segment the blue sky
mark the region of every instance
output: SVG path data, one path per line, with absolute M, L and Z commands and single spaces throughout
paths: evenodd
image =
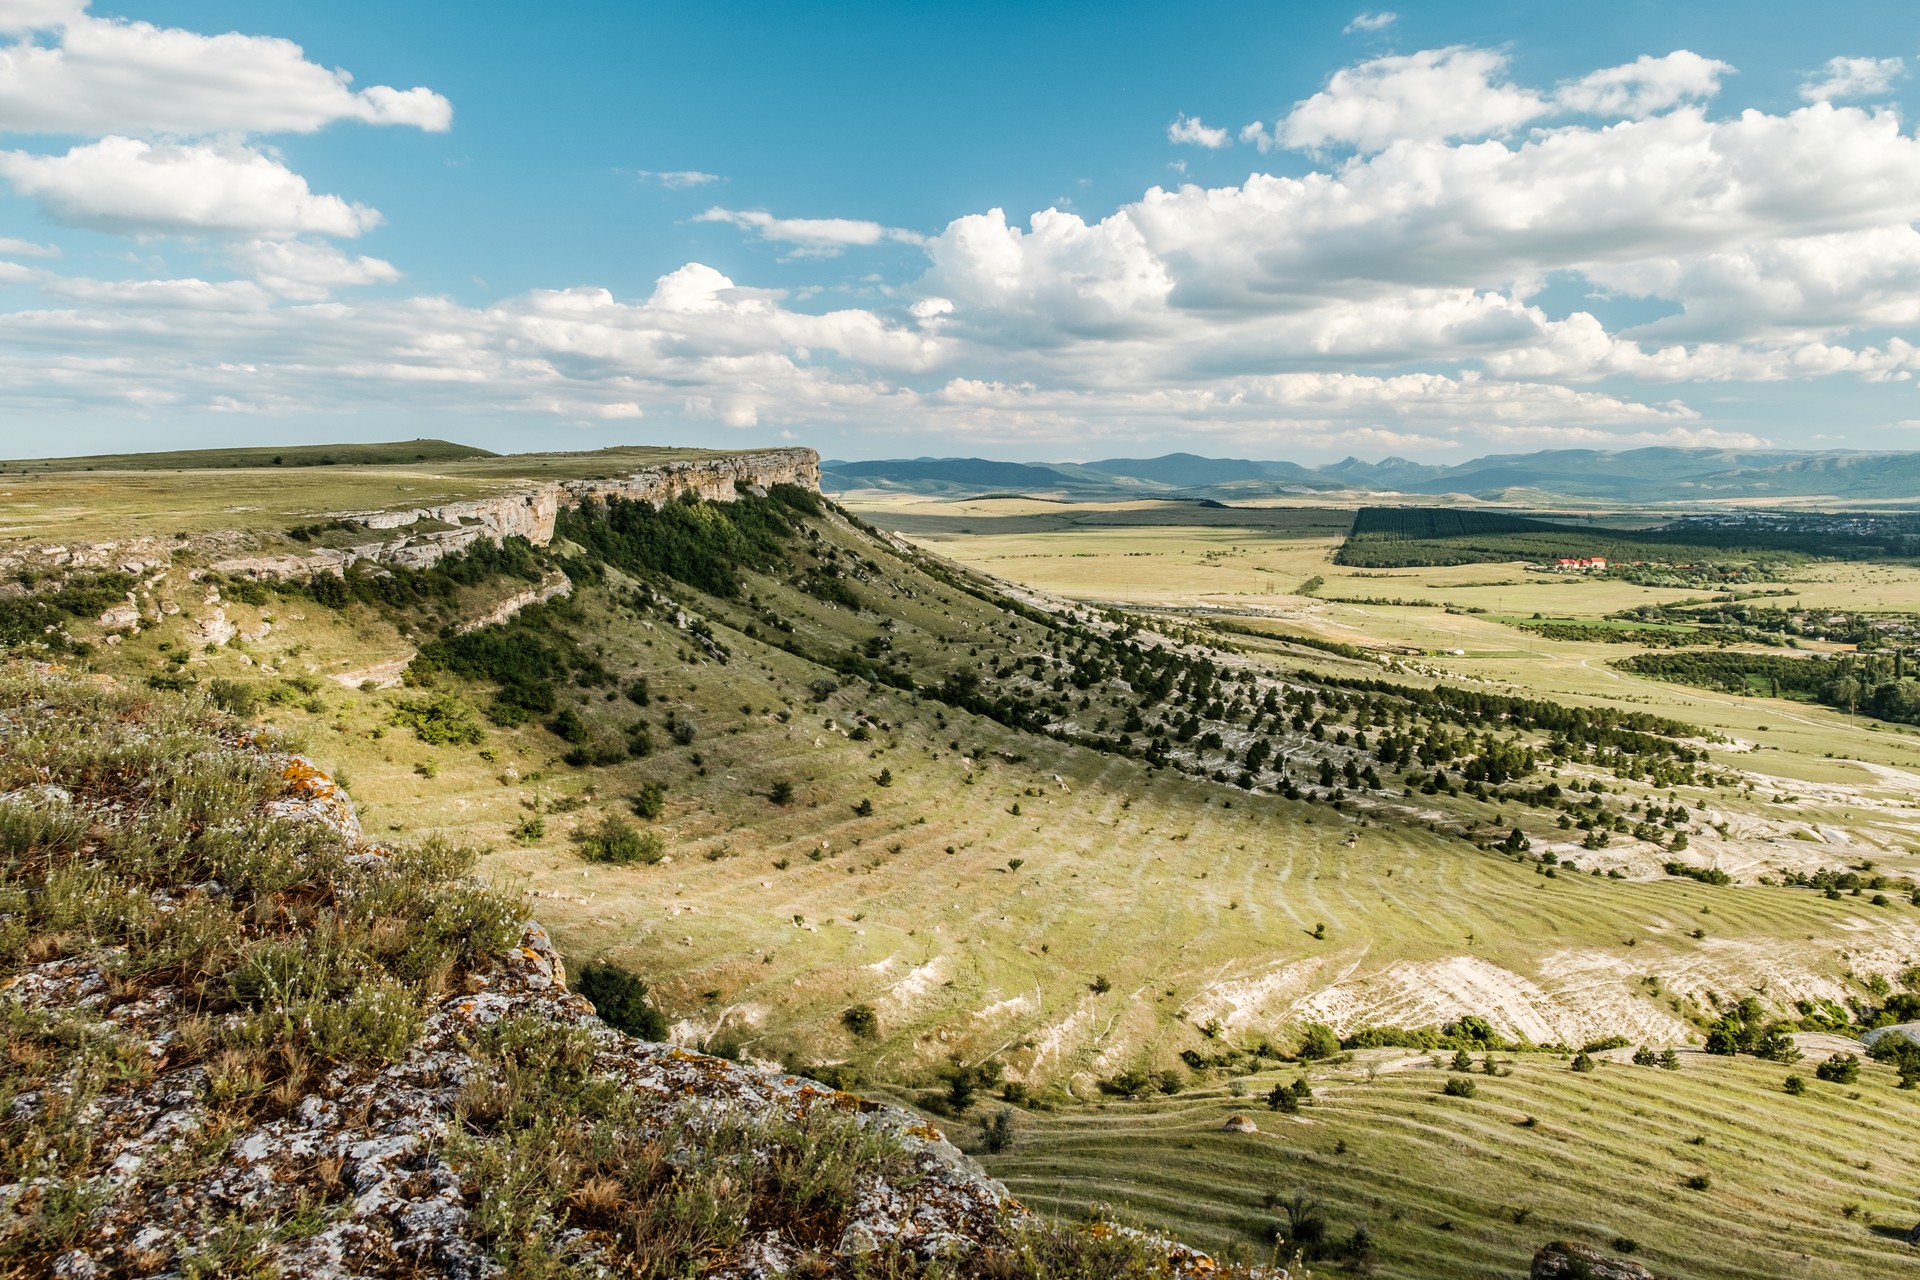
M 1911 447 L 1920 418 L 1920 148 L 1909 122 L 1920 33 L 1911 5 L 1463 5 L 834 4 L 291 5 L 0 0 L 0 456 L 435 434 L 507 449 L 694 442 L 736 447 L 798 440 L 840 457 L 971 453 L 1014 458 L 1080 458 L 1176 449 L 1310 460 L 1395 453 L 1441 461 L 1554 446 Z

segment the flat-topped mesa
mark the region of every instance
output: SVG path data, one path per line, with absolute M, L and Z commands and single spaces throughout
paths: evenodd
M 622 476 L 549 482 L 488 497 L 419 508 L 351 513 L 342 517 L 368 529 L 406 531 L 392 538 L 342 548 L 303 553 L 226 559 L 211 565 L 218 572 L 262 578 L 300 577 L 316 572 L 340 573 L 361 560 L 418 569 L 429 566 L 483 538 L 495 543 L 517 535 L 540 547 L 551 542 L 559 509 L 576 507 L 591 499 L 648 501 L 657 507 L 687 494 L 713 501 L 732 501 L 741 489 L 763 494 L 773 485 L 788 484 L 819 491 L 819 454 L 810 448 L 788 448 L 737 453 L 708 459 L 675 461 L 639 468 Z

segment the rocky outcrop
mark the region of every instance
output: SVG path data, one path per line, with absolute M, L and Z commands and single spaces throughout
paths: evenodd
M 564 574 L 556 572 L 547 576 L 537 585 L 513 594 L 486 612 L 461 624 L 458 630 L 463 633 L 506 622 L 528 607 L 572 594 L 572 582 Z
M 1609 1256 L 1589 1246 L 1573 1242 L 1557 1241 L 1543 1246 L 1533 1258 L 1528 1280 L 1659 1280 L 1653 1272 L 1633 1261 Z
M 339 518 L 372 531 L 391 532 L 391 537 L 342 548 L 295 554 L 227 558 L 212 565 L 219 572 L 262 578 L 306 577 L 316 572 L 340 573 L 362 560 L 419 569 L 483 539 L 496 543 L 517 535 L 540 547 L 551 543 L 559 511 L 592 500 L 624 499 L 660 505 L 687 494 L 713 501 L 732 501 L 741 489 L 762 493 L 775 484 L 790 484 L 818 491 L 820 462 L 814 450 L 797 448 L 736 453 L 714 458 L 661 463 L 614 477 L 550 482 L 485 498 L 411 509 L 348 513 Z
M 762 493 L 773 484 L 791 484 L 818 491 L 819 455 L 811 449 L 791 448 L 740 452 L 657 464 L 606 477 L 537 483 L 481 498 L 414 508 L 338 513 L 335 518 L 375 535 L 346 547 L 246 555 L 246 547 L 260 545 L 253 536 L 234 530 L 171 538 L 143 535 L 117 541 L 31 544 L 0 549 L 0 574 L 118 571 L 138 575 L 167 571 L 182 554 L 223 573 L 260 578 L 303 578 L 318 572 L 339 574 L 360 561 L 423 569 L 483 538 L 496 543 L 516 535 L 542 547 L 551 541 L 558 512 L 593 498 L 617 498 L 661 504 L 688 493 L 712 501 L 732 501 L 741 487 Z

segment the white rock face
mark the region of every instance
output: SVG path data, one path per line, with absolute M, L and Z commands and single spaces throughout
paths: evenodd
M 317 572 L 341 573 L 360 560 L 420 569 L 484 539 L 497 544 L 509 537 L 523 537 L 538 547 L 551 543 L 559 511 L 592 500 L 648 501 L 657 507 L 688 493 L 713 501 L 734 501 L 740 487 L 759 493 L 776 484 L 791 484 L 817 492 L 819 481 L 819 455 L 811 449 L 781 449 L 661 464 L 614 478 L 547 483 L 486 498 L 411 509 L 353 513 L 344 517 L 375 531 L 410 531 L 422 524 L 432 526 L 388 540 L 336 550 L 224 559 L 211 566 L 219 572 L 262 578 L 305 577 Z

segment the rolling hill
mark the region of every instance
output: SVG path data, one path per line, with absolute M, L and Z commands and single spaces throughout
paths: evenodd
M 1491 1275 L 1522 1267 L 1539 1232 L 1491 1201 L 1462 1209 L 1441 1168 L 1455 1146 L 1544 1167 L 1589 1124 L 1606 1157 L 1536 1207 L 1554 1231 L 1606 1227 L 1617 1173 L 1633 1165 L 1641 1113 L 1701 1115 L 1716 1081 L 1744 1098 L 1785 1066 L 1755 1056 L 1797 1028 L 1848 1029 L 1889 1012 L 1920 955 L 1920 912 L 1897 872 L 1858 877 L 1879 901 L 1787 883 L 1717 883 L 1685 842 L 1758 806 L 1738 752 L 1682 720 L 1456 681 L 1357 647 L 1075 604 L 963 569 L 794 483 L 812 461 L 763 455 L 486 460 L 489 512 L 527 505 L 505 476 L 614 475 L 618 481 L 559 490 L 550 525 L 498 539 L 427 541 L 471 526 L 426 515 L 427 535 L 363 544 L 392 512 L 279 502 L 277 521 L 179 541 L 136 567 L 45 562 L 0 601 L 0 640 L 16 658 L 72 663 L 284 730 L 351 787 L 371 835 L 483 845 L 480 874 L 525 900 L 571 963 L 610 961 L 644 976 L 678 1044 L 901 1098 L 965 1136 L 1008 1106 L 1020 1158 L 1000 1166 L 1025 1197 L 1062 1209 L 1116 1197 L 1224 1246 L 1263 1247 L 1274 1219 L 1253 1188 L 1326 1197 L 1344 1229 L 1377 1214 L 1371 1269 L 1412 1276 L 1434 1258 Z M 1714 1154 L 1715 1217 L 1740 1221 L 1742 1257 L 1783 1250 L 1791 1233 L 1751 1200 L 1759 1179 L 1818 1183 L 1869 1208 L 1818 1230 L 1846 1242 L 1835 1275 L 1872 1274 L 1896 1247 L 1881 1236 L 1899 1159 L 1851 1174 L 1832 1154 L 1835 1103 L 1821 1100 L 1798 1134 L 1752 1157 Z M 1190 1159 L 1235 1099 L 1304 1073 L 1329 1090 L 1324 1112 L 1257 1112 L 1275 1140 Z M 1742 1051 L 1735 1062 L 1568 1085 L 1573 1053 L 1623 1042 L 1698 1050 L 1716 1035 Z M 1517 1057 L 1478 1108 L 1435 1103 L 1430 1052 Z M 1647 1198 L 1637 1239 L 1678 1266 L 1713 1247 L 1692 1203 Z M 1309 1169 L 1294 1137 L 1414 1144 L 1419 1160 Z M 1852 1100 L 1877 1141 L 1906 1113 L 1887 1066 Z M 1696 874 L 1607 875 L 1596 851 L 1630 846 Z M 1358 1079 L 1385 1049 L 1410 1066 L 1380 1090 Z M 1197 1169 L 1205 1193 L 1179 1213 L 1164 1189 Z M 1360 1253 L 1315 1264 L 1338 1275 L 1364 1270 Z
M 1394 457 L 1372 464 L 1352 457 L 1315 468 L 1288 462 L 1208 458 L 1187 453 L 1148 459 L 1112 459 L 1082 463 L 1016 464 L 974 459 L 930 459 L 826 463 L 823 478 L 835 492 L 863 489 L 952 494 L 1010 489 L 1054 492 L 1081 498 L 1160 496 L 1210 497 L 1225 500 L 1344 490 L 1430 496 L 1465 495 L 1488 501 L 1550 502 L 1556 499 L 1627 504 L 1693 504 L 1733 500 L 1920 501 L 1920 454 L 1719 450 L 1657 447 L 1623 451 L 1561 450 L 1519 455 L 1494 455 L 1454 465 L 1421 464 Z

